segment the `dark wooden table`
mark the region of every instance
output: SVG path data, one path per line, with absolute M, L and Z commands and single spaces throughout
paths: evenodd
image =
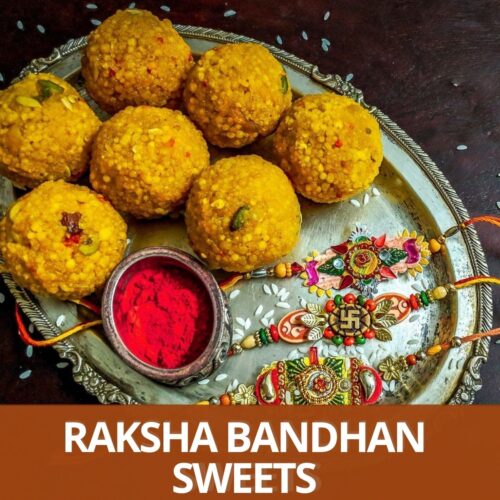
M 225 1 L 219 0 L 136 1 L 137 7 L 146 8 L 161 16 L 168 15 L 173 22 L 217 28 L 250 36 L 272 44 L 281 43 L 284 49 L 318 65 L 321 71 L 352 75 L 353 83 L 365 91 L 366 101 L 382 109 L 414 138 L 434 160 L 448 178 L 472 215 L 499 212 L 500 187 L 500 83 L 500 12 L 498 0 L 477 0 L 470 2 L 455 0 L 416 1 L 394 0 L 375 1 L 371 0 L 240 0 Z M 93 23 L 130 4 L 125 1 L 108 1 L 24 0 L 2 1 L 0 13 L 1 50 L 0 61 L 1 85 L 5 86 L 31 59 L 49 54 L 53 48 L 73 37 L 84 35 L 94 28 Z M 37 349 L 31 357 L 27 357 L 25 348 L 17 336 L 13 316 L 13 300 L 1 283 L 0 401 L 14 403 L 95 403 L 72 379 L 69 366 L 62 364 L 52 349 Z M 500 346 L 492 343 L 489 361 L 482 371 L 484 384 L 476 399 L 477 403 L 500 403 Z M 500 275 L 499 233 L 483 227 L 479 231 L 489 262 L 491 274 Z M 495 325 L 500 317 L 500 294 L 495 292 Z M 456 149 L 463 144 L 468 149 Z

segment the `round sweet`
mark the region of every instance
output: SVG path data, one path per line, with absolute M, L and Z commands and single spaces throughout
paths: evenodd
M 364 108 L 349 98 L 330 93 L 303 96 L 296 101 L 281 122 L 274 137 L 274 150 L 278 163 L 288 175 L 297 191 L 305 197 L 317 202 L 328 203 L 336 202 L 349 198 L 368 187 L 377 175 L 383 158 L 380 128 L 375 118 Z
M 209 142 L 220 147 L 239 148 L 255 141 L 260 136 L 267 136 L 274 130 L 283 113 L 291 104 L 292 94 L 285 71 L 280 63 L 263 46 L 253 43 L 240 43 L 223 45 L 204 53 L 189 75 L 184 92 L 184 102 L 190 116 L 202 130 Z
M 281 170 L 276 166 L 255 155 L 232 157 L 220 160 L 203 171 L 195 182 L 189 195 L 186 211 L 186 221 L 188 236 L 194 250 L 213 268 L 221 268 L 227 271 L 244 272 L 266 265 L 287 254 L 292 250 L 298 241 L 301 223 L 300 205 L 290 182 Z
M 168 109 L 144 106 L 126 108 L 104 123 L 96 138 L 92 152 L 90 179 L 93 188 L 107 197 L 118 210 L 129 213 L 138 218 L 153 218 L 163 216 L 183 203 L 196 175 L 209 164 L 209 155 L 207 145 L 200 131 L 181 112 Z
M 34 187 L 48 180 L 75 180 L 85 172 L 89 158 L 91 144 L 101 122 L 87 104 L 70 84 L 51 74 L 41 73 L 36 75 L 30 74 L 25 78 L 0 92 L 0 174 L 8 178 L 19 187 Z
M 104 284 L 114 268 L 121 260 L 125 252 L 127 227 L 122 218 L 103 197 L 85 187 L 58 181 L 48 181 L 17 200 L 10 208 L 0 223 L 0 249 L 7 268 L 18 284 L 37 294 L 53 296 L 63 300 L 80 298 L 93 292 Z
M 193 57 L 189 47 L 175 30 L 168 19 L 161 20 L 148 11 L 142 10 L 131 9 L 123 11 L 120 10 L 106 20 L 95 30 L 91 33 L 82 61 L 82 72 L 88 92 L 97 103 L 107 112 L 113 113 L 130 105 L 145 105 L 177 107 L 181 99 L 182 89 L 189 71 L 193 64 Z

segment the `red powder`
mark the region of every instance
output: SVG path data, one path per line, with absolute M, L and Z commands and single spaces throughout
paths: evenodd
M 207 346 L 213 326 L 212 304 L 207 291 L 201 282 L 194 274 L 182 268 L 169 266 L 161 259 L 150 259 L 141 262 L 129 269 L 118 284 L 114 299 L 113 310 L 116 327 L 126 347 L 138 358 L 147 363 L 158 367 L 172 369 L 184 366 L 198 358 Z

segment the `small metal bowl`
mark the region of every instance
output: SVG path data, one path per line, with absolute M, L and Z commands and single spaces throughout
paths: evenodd
M 154 380 L 170 385 L 183 386 L 199 379 L 205 378 L 220 366 L 226 357 L 232 338 L 232 323 L 226 297 L 219 287 L 214 277 L 202 263 L 187 253 L 170 247 L 150 247 L 138 251 L 125 258 L 114 270 L 105 287 L 102 300 L 102 315 L 104 331 L 112 346 L 127 364 L 137 371 Z M 211 301 L 213 312 L 213 326 L 207 346 L 200 356 L 188 364 L 174 369 L 169 369 L 152 365 L 140 359 L 129 350 L 122 339 L 115 323 L 113 306 L 118 284 L 136 265 L 149 259 L 160 260 L 173 267 L 180 268 L 186 270 L 196 277 L 206 290 Z

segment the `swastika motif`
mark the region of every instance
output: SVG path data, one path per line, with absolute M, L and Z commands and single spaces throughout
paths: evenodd
M 345 330 L 359 330 L 360 326 L 360 309 L 353 309 L 340 309 L 340 320 L 339 325 L 340 329 Z
M 371 317 L 369 312 L 361 306 L 357 304 L 345 304 L 336 308 L 330 315 L 328 321 L 330 326 L 336 335 L 351 336 L 361 335 L 371 326 Z

